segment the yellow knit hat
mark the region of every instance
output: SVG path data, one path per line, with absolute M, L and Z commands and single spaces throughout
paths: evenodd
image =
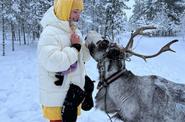
M 79 10 L 83 10 L 83 0 L 55 0 L 54 3 L 54 8 L 55 14 L 60 20 L 67 21 L 69 20 L 71 10 L 77 9 Z

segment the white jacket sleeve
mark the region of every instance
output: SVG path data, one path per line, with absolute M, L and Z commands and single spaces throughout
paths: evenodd
M 45 36 L 41 36 L 39 41 L 38 48 L 38 59 L 40 64 L 47 70 L 51 72 L 58 72 L 67 70 L 70 66 L 70 65 L 75 63 L 78 59 L 78 52 L 75 48 L 71 47 L 66 47 L 62 49 L 61 50 L 61 45 L 59 44 L 57 38 L 56 40 L 55 36 L 49 35 Z

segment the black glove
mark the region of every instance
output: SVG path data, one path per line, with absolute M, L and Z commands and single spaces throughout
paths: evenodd
M 77 118 L 77 107 L 73 108 L 70 108 L 70 106 L 63 106 L 62 109 L 62 122 L 76 122 Z
M 54 82 L 56 84 L 54 85 L 61 86 L 63 83 L 64 76 L 62 75 L 60 75 L 62 74 L 58 72 L 58 73 L 55 74 L 55 76 L 58 80 Z
M 107 57 L 110 59 L 116 60 L 117 59 L 120 57 L 121 52 L 119 48 L 113 48 L 109 50 L 107 54 Z
M 94 105 L 92 95 L 92 93 L 94 89 L 94 81 L 93 81 L 87 76 L 85 76 L 85 84 L 84 88 L 85 92 L 85 98 L 83 102 L 82 103 L 82 109 L 86 111 L 90 110 Z
M 78 51 L 79 53 L 81 49 L 81 45 L 79 44 L 72 44 L 71 47 L 73 47 L 77 49 Z
M 62 122 L 76 122 L 77 116 L 77 108 L 83 100 L 85 95 L 84 91 L 78 86 L 73 84 L 71 84 L 66 96 L 66 98 L 65 98 L 62 110 Z

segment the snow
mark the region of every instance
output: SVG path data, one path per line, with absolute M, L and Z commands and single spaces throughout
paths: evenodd
M 12 52 L 10 48 L 12 43 L 6 43 L 6 57 L 0 56 L 0 92 L 0 121 L 3 122 L 45 122 L 42 116 L 41 111 L 41 107 L 39 103 L 39 93 L 37 71 L 36 47 L 37 43 L 33 43 L 30 45 L 20 45 L 16 44 L 16 51 Z M 171 47 L 176 51 L 176 53 L 166 52 L 156 58 L 150 59 L 146 62 L 139 58 L 133 56 L 131 59 L 131 62 L 127 62 L 127 68 L 137 75 L 148 75 L 153 74 L 158 75 L 175 82 L 185 84 L 184 76 L 185 68 L 185 41 L 180 37 L 177 38 L 180 40 Z M 137 37 L 135 44 L 135 51 L 144 54 L 151 54 L 159 50 L 160 47 L 173 39 L 176 39 L 177 37 L 153 38 L 143 37 Z M 82 115 L 78 117 L 78 122 L 109 122 L 109 120 L 105 113 L 101 111 L 96 109 L 92 109 L 91 111 L 87 112 L 82 111 Z M 86 64 L 87 70 L 87 74 L 94 80 L 98 81 L 98 72 L 96 66 L 96 62 L 92 59 Z M 123 40 L 128 40 L 128 36 L 125 36 Z M 95 96 L 97 90 L 95 90 L 92 96 Z M 127 42 L 121 42 L 123 45 Z M 2 51 L 0 48 L 0 54 Z M 115 122 L 119 122 L 117 119 Z

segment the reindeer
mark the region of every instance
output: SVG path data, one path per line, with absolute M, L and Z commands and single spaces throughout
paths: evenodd
M 141 58 L 146 61 L 148 58 L 152 58 L 157 56 L 164 52 L 169 51 L 176 52 L 169 47 L 178 40 L 173 40 L 160 49 L 160 51 L 153 55 L 148 56 L 136 53 L 132 49 L 134 38 L 138 35 L 144 33 L 144 30 L 155 29 L 155 27 L 142 27 L 133 32 L 130 39 L 125 48 L 121 47 L 115 43 L 112 43 L 104 38 L 99 34 L 94 31 L 88 32 L 86 39 L 86 46 L 88 46 L 90 53 L 93 58 L 97 63 L 97 67 L 99 72 L 99 76 L 98 91 L 95 98 L 96 102 L 96 107 L 108 113 L 117 113 L 113 116 L 125 122 L 185 122 L 185 85 L 175 83 L 159 76 L 154 75 L 146 76 L 138 76 L 134 74 L 126 69 L 125 62 L 132 56 L 136 56 Z

